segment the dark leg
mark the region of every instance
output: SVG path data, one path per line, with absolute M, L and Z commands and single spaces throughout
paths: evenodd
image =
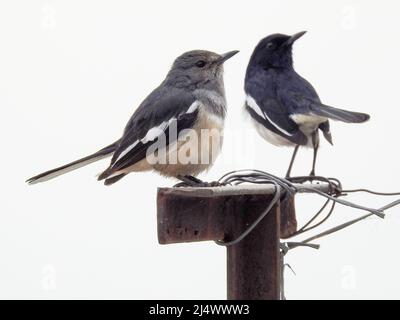
M 203 181 L 191 175 L 186 175 L 185 178 L 193 182 L 194 183 L 199 184 L 204 183 Z
M 204 183 L 203 182 L 203 181 L 193 176 L 187 175 L 178 175 L 177 178 L 178 179 L 182 181 L 185 185 L 192 186 L 197 186 Z
M 219 181 L 211 182 L 205 182 L 193 176 L 189 175 L 178 175 L 177 178 L 183 182 L 176 184 L 175 187 L 212 187 L 221 186 L 224 185 L 218 182 Z
M 317 130 L 312 136 L 313 150 L 314 151 L 313 156 L 313 162 L 312 169 L 310 173 L 310 176 L 315 176 L 315 168 L 317 156 L 319 145 L 319 135 Z
M 290 177 L 290 175 L 294 161 L 296 157 L 299 147 L 299 145 L 295 145 L 297 146 L 294 149 L 294 151 L 291 159 L 290 164 L 285 177 L 288 178 Z

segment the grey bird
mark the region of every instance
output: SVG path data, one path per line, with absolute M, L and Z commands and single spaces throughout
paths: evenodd
M 285 177 L 289 177 L 299 146 L 309 146 L 313 148 L 314 154 L 312 168 L 310 176 L 315 176 L 315 167 L 319 142 L 319 131 L 321 131 L 328 142 L 332 144 L 332 139 L 329 120 L 335 120 L 348 123 L 361 123 L 366 121 L 370 118 L 368 114 L 349 111 L 328 106 L 321 102 L 316 91 L 310 83 L 299 75 L 293 68 L 292 47 L 294 42 L 306 33 L 304 31 L 291 36 L 280 34 L 273 34 L 261 40 L 254 50 L 248 65 L 245 78 L 245 87 L 246 97 L 245 108 L 250 115 L 257 130 L 262 137 L 272 144 L 279 146 L 294 146 L 294 151 Z
M 165 176 L 177 178 L 189 184 L 197 184 L 202 182 L 194 177 L 212 165 L 221 147 L 224 122 L 226 111 L 226 102 L 223 78 L 223 63 L 239 51 L 232 51 L 221 55 L 213 52 L 201 50 L 195 50 L 184 53 L 175 60 L 164 81 L 141 103 L 128 122 L 121 138 L 108 146 L 88 156 L 57 168 L 42 173 L 26 180 L 30 184 L 46 181 L 104 158 L 112 156 L 110 166 L 98 176 L 98 180 L 104 180 L 104 185 L 110 185 L 118 181 L 130 172 L 153 170 Z M 210 134 L 202 136 L 203 130 Z M 209 158 L 212 152 L 216 153 Z

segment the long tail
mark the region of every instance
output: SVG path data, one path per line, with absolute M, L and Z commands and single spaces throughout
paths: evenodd
M 350 111 L 344 110 L 313 102 L 311 106 L 312 113 L 319 116 L 326 117 L 333 120 L 336 120 L 348 123 L 360 123 L 368 121 L 371 118 L 368 114 Z
M 45 172 L 28 179 L 26 182 L 30 184 L 34 184 L 46 181 L 82 167 L 112 155 L 115 150 L 117 146 L 119 141 L 118 141 L 100 150 L 93 154 L 59 167 Z

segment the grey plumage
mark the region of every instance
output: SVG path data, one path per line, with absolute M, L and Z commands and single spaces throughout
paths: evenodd
M 110 166 L 99 175 L 99 180 L 105 180 L 105 184 L 109 185 L 118 181 L 130 172 L 135 171 L 155 170 L 167 176 L 176 176 L 190 174 L 195 175 L 204 170 L 211 164 L 186 165 L 179 163 L 175 165 L 166 164 L 162 165 L 156 164 L 149 164 L 146 158 L 149 147 L 163 134 L 167 137 L 168 144 L 167 149 L 173 144 L 177 143 L 176 138 L 169 134 L 171 127 L 176 127 L 178 134 L 186 129 L 206 129 L 220 121 L 218 129 L 222 130 L 226 109 L 226 105 L 223 78 L 223 62 L 238 52 L 234 51 L 221 55 L 208 51 L 196 50 L 185 53 L 176 59 L 165 79 L 141 104 L 131 117 L 126 126 L 122 136 L 116 143 L 92 155 L 55 169 L 43 173 L 27 180 L 31 184 L 48 180 L 65 173 L 108 156 L 112 156 Z

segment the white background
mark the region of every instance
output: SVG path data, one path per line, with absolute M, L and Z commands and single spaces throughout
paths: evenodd
M 244 71 L 253 48 L 262 37 L 275 32 L 291 34 L 304 30 L 309 32 L 294 45 L 295 69 L 313 84 L 326 104 L 371 113 L 371 121 L 362 125 L 332 124 L 335 147 L 323 141 L 316 173 L 341 178 L 346 188 L 365 187 L 387 191 L 398 190 L 399 86 L 398 82 L 400 49 L 400 6 L 398 1 L 173 1 L 2 1 L 0 5 L 0 83 L 2 170 L 0 212 L 0 298 L 34 298 L 225 299 L 225 249 L 210 242 L 161 246 L 156 241 L 156 188 L 176 183 L 152 173 L 130 175 L 111 187 L 104 187 L 94 176 L 108 165 L 106 160 L 44 184 L 28 186 L 23 181 L 30 176 L 93 152 L 118 138 L 130 115 L 150 91 L 161 82 L 175 57 L 187 50 L 204 49 L 221 52 L 238 49 L 240 53 L 225 64 L 226 88 L 228 104 L 224 153 L 212 170 L 200 177 L 214 181 L 228 170 L 252 167 L 284 175 L 292 150 L 271 146 L 259 138 L 242 116 Z M 393 209 L 384 221 L 374 218 L 317 242 L 322 245 L 319 251 L 307 248 L 294 250 L 286 258 L 297 274 L 286 271 L 286 291 L 288 299 L 311 299 L 400 298 L 399 209 Z M 298 198 L 298 219 L 303 222 L 313 214 L 321 199 L 309 196 Z M 339 206 L 333 218 L 322 229 L 358 216 L 361 212 Z M 301 149 L 294 174 L 309 173 L 312 150 Z M 367 195 L 351 197 L 361 204 L 379 207 L 389 200 Z

